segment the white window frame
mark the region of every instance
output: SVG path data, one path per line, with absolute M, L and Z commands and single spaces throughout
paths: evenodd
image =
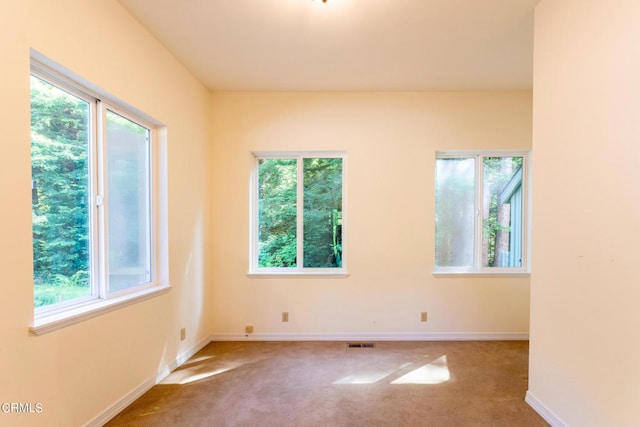
M 45 81 L 86 101 L 90 106 L 89 178 L 90 208 L 89 220 L 90 224 L 90 277 L 91 295 L 45 306 L 34 308 L 34 321 L 30 330 L 33 334 L 40 335 L 134 303 L 148 299 L 168 292 L 170 288 L 167 280 L 168 274 L 166 267 L 161 267 L 166 256 L 166 248 L 160 243 L 161 225 L 166 221 L 160 211 L 158 139 L 161 123 L 112 96 L 32 49 L 30 74 Z M 151 260 L 150 281 L 120 291 L 110 292 L 108 284 L 108 271 L 107 212 L 106 187 L 107 183 L 106 158 L 106 118 L 107 110 L 117 114 L 149 130 L 149 190 L 150 194 L 149 207 L 150 234 L 149 245 Z
M 249 276 L 253 277 L 302 276 L 347 277 L 347 260 L 348 256 L 347 241 L 346 177 L 347 159 L 346 152 L 340 151 L 288 151 L 276 152 L 272 151 L 264 152 L 251 152 L 252 160 L 252 168 L 250 190 L 250 211 Z M 342 158 L 342 256 L 341 267 L 327 268 L 315 268 L 303 267 L 303 241 L 304 235 L 303 212 L 303 199 L 304 183 L 302 161 L 306 158 Z M 299 261 L 296 267 L 259 267 L 258 262 L 259 248 L 258 237 L 258 163 L 260 159 L 297 159 L 297 206 L 296 222 L 297 252 Z
M 530 272 L 530 227 L 529 223 L 530 201 L 530 166 L 531 162 L 529 150 L 470 150 L 456 151 L 436 151 L 436 159 L 475 158 L 474 229 L 473 256 L 474 260 L 472 266 L 435 266 L 435 228 L 433 245 L 434 249 L 433 268 L 433 275 L 501 275 L 527 276 Z M 518 267 L 482 267 L 483 215 L 482 211 L 483 197 L 483 160 L 487 157 L 523 157 L 522 174 L 522 204 L 522 265 Z M 434 183 L 434 210 L 436 196 Z M 435 162 L 434 164 L 434 177 L 435 175 Z

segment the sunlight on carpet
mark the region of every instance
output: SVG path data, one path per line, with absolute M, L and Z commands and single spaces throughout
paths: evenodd
M 188 384 L 207 379 L 222 373 L 227 372 L 235 368 L 235 365 L 230 367 L 222 368 L 209 371 L 201 372 L 197 372 L 197 369 L 186 369 L 176 372 L 161 383 L 165 384 L 174 384 L 183 385 Z
M 391 384 L 424 384 L 429 385 L 440 384 L 449 381 L 451 377 L 450 372 L 448 368 L 446 355 L 445 355 L 412 371 L 391 382 Z

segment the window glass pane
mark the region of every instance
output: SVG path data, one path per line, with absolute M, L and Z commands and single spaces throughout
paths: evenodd
M 453 158 L 449 159 L 439 158 L 436 162 L 436 190 L 435 227 L 435 265 L 444 267 L 455 266 L 460 267 L 465 266 L 472 267 L 474 262 L 473 248 L 474 236 L 475 158 Z
M 258 267 L 296 267 L 297 258 L 296 233 L 296 206 L 297 189 L 296 185 L 297 173 L 297 159 L 258 159 Z
M 90 103 L 35 77 L 31 76 L 31 133 L 33 250 L 34 260 L 34 306 L 39 307 L 87 296 L 92 294 L 89 278 L 90 264 L 89 156 L 89 129 Z
M 313 268 L 334 268 L 342 266 L 342 158 L 305 158 L 303 163 L 304 189 L 304 267 Z
M 522 267 L 522 169 L 523 157 L 484 157 L 483 162 L 483 226 L 482 267 Z
M 109 291 L 113 292 L 151 282 L 151 267 L 150 172 L 149 133 L 148 129 L 113 112 L 107 111 L 106 123 L 107 133 L 107 210 Z

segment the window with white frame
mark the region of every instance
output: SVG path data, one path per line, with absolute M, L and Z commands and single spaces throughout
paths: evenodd
M 344 231 L 344 177 L 345 159 L 344 153 L 254 153 L 254 165 L 252 181 L 252 212 L 250 260 L 250 273 L 309 274 L 345 274 Z
M 435 272 L 452 273 L 524 273 L 528 271 L 527 245 L 528 241 L 526 215 L 528 201 L 527 196 L 527 165 L 528 153 L 520 151 L 502 151 L 498 152 L 436 152 L 435 205 Z
M 123 105 L 101 100 L 102 96 L 88 89 L 68 76 L 32 58 L 31 77 L 31 138 L 33 250 L 34 266 L 34 306 L 36 319 L 67 313 L 102 302 L 135 294 L 158 285 L 156 232 L 156 190 L 154 164 L 154 125 L 146 118 Z

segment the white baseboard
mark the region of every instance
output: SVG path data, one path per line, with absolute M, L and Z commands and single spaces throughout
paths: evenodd
M 248 334 L 224 333 L 212 334 L 210 337 L 212 341 L 487 341 L 510 340 L 528 340 L 530 335 L 526 332 L 520 333 L 258 333 Z
M 175 359 L 165 366 L 161 368 L 155 376 L 144 381 L 109 407 L 85 424 L 85 427 L 101 427 L 150 389 L 169 375 L 174 370 L 194 355 L 212 341 L 211 337 L 207 337 L 181 353 Z
M 526 392 L 525 402 L 531 406 L 539 415 L 553 427 L 567 427 L 567 424 L 563 421 L 550 410 L 539 400 L 529 391 Z

